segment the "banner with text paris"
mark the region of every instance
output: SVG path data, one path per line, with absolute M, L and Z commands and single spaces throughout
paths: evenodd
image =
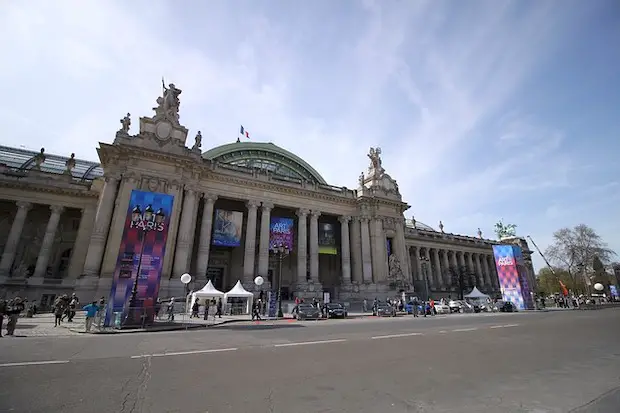
M 293 248 L 294 232 L 293 234 L 294 220 L 291 218 L 275 217 L 271 217 L 270 226 L 270 250 L 281 244 L 285 246 L 291 251 Z

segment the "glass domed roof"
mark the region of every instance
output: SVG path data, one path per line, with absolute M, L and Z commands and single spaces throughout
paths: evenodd
M 216 147 L 203 153 L 203 158 L 227 164 L 265 170 L 275 174 L 287 177 L 326 185 L 327 183 L 319 173 L 301 158 L 286 150 L 271 143 L 249 142 L 237 142 Z

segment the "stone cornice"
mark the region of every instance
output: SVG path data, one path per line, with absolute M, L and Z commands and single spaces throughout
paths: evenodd
M 0 188 L 7 188 L 53 194 L 85 198 L 98 198 L 100 193 L 90 190 L 90 185 L 80 184 L 72 184 L 74 185 L 83 187 L 63 187 L 55 186 L 43 183 L 28 181 L 12 181 L 0 180 Z

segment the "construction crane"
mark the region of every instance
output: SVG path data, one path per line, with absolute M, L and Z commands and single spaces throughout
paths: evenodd
M 537 251 L 541 256 L 552 273 L 553 275 L 557 275 L 554 270 L 553 268 L 545 256 L 541 251 L 530 235 L 527 235 L 527 238 L 531 241 L 533 246 L 534 246 Z

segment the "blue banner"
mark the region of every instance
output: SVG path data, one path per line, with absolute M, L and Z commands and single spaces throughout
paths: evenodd
M 291 218 L 271 217 L 270 228 L 270 249 L 274 249 L 276 247 L 281 244 L 287 247 L 291 252 L 293 248 L 293 239 L 294 237 L 293 232 L 294 220 Z
M 243 213 L 238 211 L 230 211 L 218 209 L 215 212 L 215 218 L 213 232 L 212 243 L 213 245 L 229 247 L 236 247 L 241 245 L 243 218 Z

